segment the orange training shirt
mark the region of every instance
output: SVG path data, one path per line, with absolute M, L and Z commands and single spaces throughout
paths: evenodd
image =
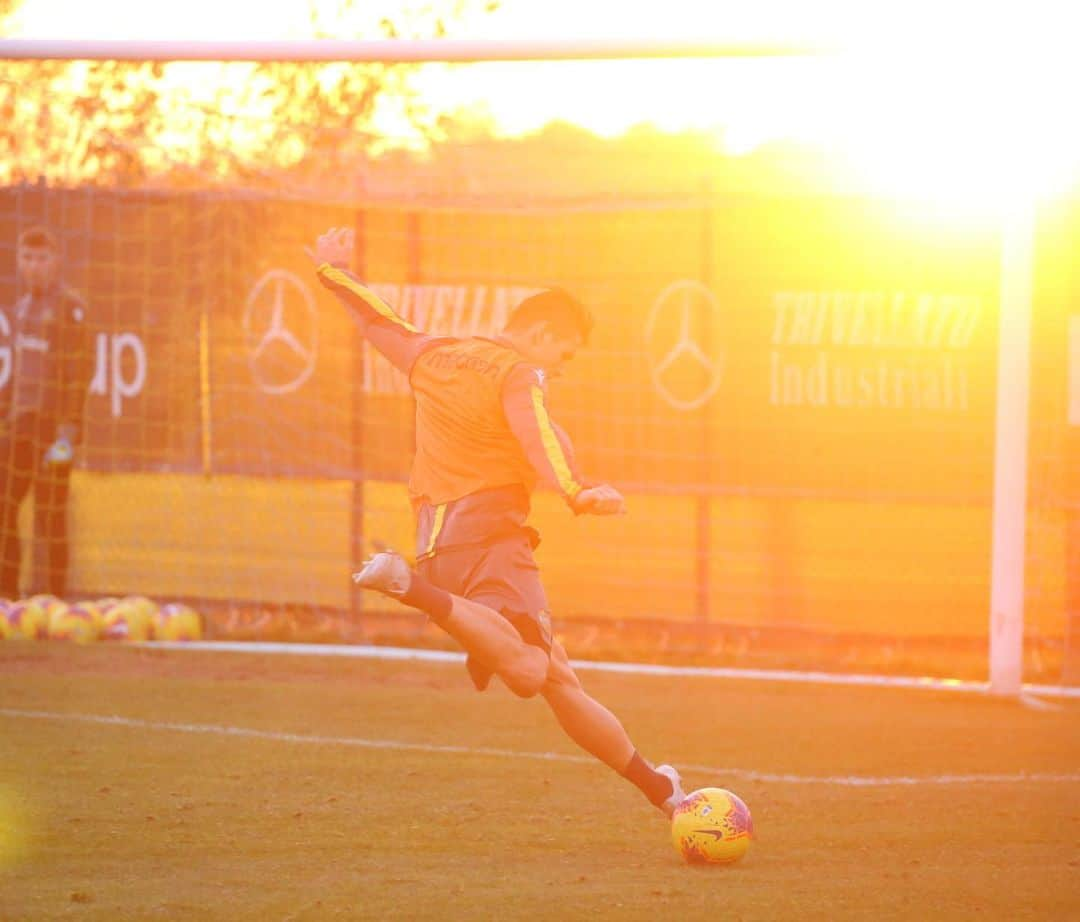
M 510 372 L 523 360 L 517 352 L 492 340 L 475 338 L 451 342 L 423 353 L 413 366 L 409 380 L 416 398 L 416 453 L 410 481 L 410 493 L 414 500 L 424 499 L 437 506 L 485 489 L 519 483 L 531 492 L 538 478 L 513 433 L 503 408 L 503 387 Z

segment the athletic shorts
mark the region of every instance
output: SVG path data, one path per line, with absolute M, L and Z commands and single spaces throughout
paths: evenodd
M 552 639 L 548 601 L 540 578 L 539 569 L 534 559 L 530 531 L 524 530 L 522 534 L 499 539 L 489 544 L 445 549 L 419 563 L 418 572 L 432 584 L 451 593 L 482 604 L 500 613 L 514 626 L 525 642 L 541 648 L 550 654 Z

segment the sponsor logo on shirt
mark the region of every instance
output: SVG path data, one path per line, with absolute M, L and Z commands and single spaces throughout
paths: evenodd
M 452 369 L 473 371 L 483 376 L 497 377 L 501 370 L 500 365 L 477 356 L 470 355 L 458 350 L 454 350 L 446 352 L 434 352 L 429 360 L 432 367 L 442 369 Z

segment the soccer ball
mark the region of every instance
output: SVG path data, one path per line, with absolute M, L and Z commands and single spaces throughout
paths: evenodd
M 61 610 L 66 610 L 67 603 L 54 595 L 45 593 L 40 593 L 30 597 L 27 601 L 40 607 L 50 621 L 54 613 Z
M 31 640 L 44 639 L 48 637 L 48 616 L 44 608 L 39 604 L 31 600 L 12 602 L 5 613 L 10 632 L 9 636 L 13 638 L 19 638 Z
M 101 628 L 101 617 L 95 606 L 89 602 L 81 602 L 74 605 L 52 605 L 49 618 L 49 638 L 69 641 L 79 644 L 87 644 L 98 640 Z
M 151 624 L 151 628 L 159 608 L 158 604 L 146 596 L 135 595 L 125 597 L 120 600 L 121 604 L 129 605 L 146 617 Z
M 126 599 L 114 602 L 104 608 L 102 616 L 102 632 L 101 639 L 105 641 L 120 641 L 141 642 L 150 639 L 152 627 L 150 611 L 144 606 Z
M 731 864 L 739 860 L 746 854 L 753 836 L 753 827 L 750 813 L 744 802 L 731 792 L 720 788 L 710 787 L 693 791 L 675 808 L 672 818 L 672 835 L 674 846 L 686 862 L 693 864 Z
M 202 635 L 202 624 L 198 613 L 189 606 L 178 603 L 170 603 L 161 607 L 153 617 L 153 636 L 155 640 L 170 641 L 188 641 L 199 640 Z

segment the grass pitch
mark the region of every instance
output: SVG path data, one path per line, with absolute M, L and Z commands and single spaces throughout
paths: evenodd
M 662 920 L 706 915 L 730 919 L 1063 919 L 1080 917 L 1080 710 L 1075 700 L 1049 712 L 965 694 L 581 673 L 588 689 L 617 712 L 647 758 L 721 769 L 684 771 L 688 788 L 715 784 L 738 792 L 752 810 L 758 837 L 745 861 L 728 869 L 684 866 L 671 846 L 666 822 L 633 788 L 599 763 L 539 759 L 523 753 L 578 756 L 541 701 L 520 701 L 501 688 L 476 695 L 460 666 L 99 646 L 86 647 L 0 643 L 0 920 L 23 920 L 620 919 Z M 1016 780 L 1034 773 L 1060 780 Z

